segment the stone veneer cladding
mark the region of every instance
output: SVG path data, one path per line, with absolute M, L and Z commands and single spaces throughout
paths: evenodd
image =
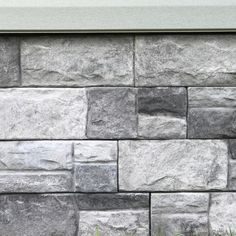
M 178 234 L 186 236 L 200 235 L 204 236 L 223 235 L 230 229 L 236 232 L 236 34 L 155 34 L 143 35 L 108 34 L 104 35 L 0 36 L 0 236 L 93 236 L 98 228 L 102 236 L 158 236 L 170 236 Z

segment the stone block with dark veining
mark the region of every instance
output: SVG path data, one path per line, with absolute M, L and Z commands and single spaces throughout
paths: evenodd
M 236 193 L 231 193 L 227 192 L 229 193 L 212 193 L 211 195 L 211 199 L 209 215 L 209 227 L 211 230 L 211 235 L 223 235 L 230 230 L 232 230 L 232 232 L 236 232 Z
M 171 236 L 176 235 L 195 235 L 208 236 L 208 217 L 209 193 L 158 193 L 151 195 L 151 207 L 152 211 L 151 215 L 152 225 L 152 236 L 161 235 Z
M 19 39 L 12 37 L 1 37 L 0 40 L 0 87 L 6 87 L 19 86 L 20 84 L 20 72 L 19 65 L 20 67 Z
M 185 191 L 197 190 L 226 189 L 227 184 L 228 152 L 227 143 L 219 140 L 167 140 L 153 140 L 151 141 L 119 141 L 119 184 L 120 190 L 127 191 L 174 191 L 187 190 Z
M 136 96 L 135 90 L 130 88 L 92 88 L 87 91 L 88 101 L 88 110 L 87 133 L 87 137 L 90 138 L 108 139 L 127 138 L 135 138 L 137 135 L 137 123 L 136 104 L 135 100 Z
M 46 88 L 44 89 L 28 88 L 22 89 L 4 89 L 0 90 L 0 139 L 62 139 L 85 138 L 87 107 L 87 101 L 86 94 L 84 89 L 58 89 Z
M 77 227 L 75 207 L 72 196 L 64 195 L 57 195 L 53 194 L 49 195 L 42 195 L 25 194 L 21 195 L 0 195 L 0 235 L 5 236 L 14 236 L 18 235 L 25 236 L 53 236 L 51 235 L 60 236 L 75 236 L 77 231 Z
M 183 34 L 179 35 L 146 35 L 136 36 L 136 61 L 135 65 L 136 69 L 136 85 L 141 86 L 236 86 L 236 35 L 232 34 L 206 35 L 200 34 L 198 35 Z
M 22 82 L 24 86 L 78 86 L 82 87 L 87 86 L 124 86 L 133 84 L 133 36 L 124 36 L 100 35 L 98 36 L 56 37 L 35 37 L 25 38 L 22 43 L 21 52 L 22 76 Z
M 138 89 L 138 136 L 146 138 L 186 138 L 186 117 L 187 99 L 186 88 L 169 88 L 142 88 Z
M 197 87 L 188 89 L 189 103 L 189 108 L 188 121 L 189 125 L 188 134 L 190 138 L 232 138 L 236 137 L 236 128 L 235 124 L 236 118 L 236 88 L 232 88 L 226 87 L 222 88 L 218 87 L 212 87 L 204 88 Z

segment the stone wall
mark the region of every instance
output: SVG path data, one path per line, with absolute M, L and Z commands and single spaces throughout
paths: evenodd
M 97 229 L 102 236 L 170 236 L 178 234 L 186 236 L 203 236 L 224 235 L 228 229 L 236 231 L 236 34 L 202 34 L 110 35 L 95 35 L 1 36 L 0 43 L 0 236 L 94 236 Z

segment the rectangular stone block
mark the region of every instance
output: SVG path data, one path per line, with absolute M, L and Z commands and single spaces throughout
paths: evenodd
M 19 43 L 20 45 L 19 39 L 18 39 L 14 37 L 1 37 L 0 40 L 0 87 L 6 87 L 19 86 L 20 84 L 20 71 L 19 73 L 20 56 Z
M 128 88 L 92 88 L 87 91 L 88 101 L 88 111 L 87 134 L 88 138 L 110 139 L 127 138 L 135 138 L 137 135 L 137 125 L 136 102 L 136 94 L 134 89 Z
M 135 64 L 136 72 L 136 85 L 141 86 L 236 86 L 236 35 L 232 34 L 205 35 L 201 34 L 198 35 L 183 34 L 179 35 L 146 35 L 136 36 L 136 60 Z
M 23 86 L 78 86 L 82 87 L 87 86 L 124 86 L 133 84 L 133 36 L 124 36 L 100 35 L 91 37 L 89 36 L 57 37 L 33 37 L 27 38 L 22 42 L 21 51 L 22 77 Z
M 148 138 L 156 138 L 160 139 L 175 138 L 186 138 L 186 117 L 187 99 L 186 88 L 165 88 L 142 88 L 138 89 L 138 133 L 139 137 Z
M 236 190 L 236 160 L 234 160 L 230 159 L 229 162 L 229 186 L 228 186 L 230 190 Z
M 62 139 L 85 138 L 87 107 L 87 99 L 84 89 L 39 89 L 4 89 L 0 90 L 0 135 L 0 139 Z
M 208 236 L 208 217 L 209 193 L 161 193 L 163 194 L 157 193 L 159 194 L 151 194 L 151 206 L 152 234 L 153 236 L 160 235 L 170 236 L 177 235 L 195 235 Z
M 232 230 L 235 234 L 236 230 L 236 193 L 212 193 L 211 196 L 211 200 L 209 216 L 209 220 L 211 232 L 211 235 L 226 235 L 229 230 Z
M 236 128 L 235 124 L 236 114 L 236 88 L 224 88 L 214 87 L 204 88 L 197 87 L 188 89 L 189 101 L 189 111 L 188 118 L 189 125 L 188 134 L 190 138 L 232 138 L 236 137 Z
M 127 191 L 177 191 L 184 190 L 188 191 L 193 190 L 205 190 L 218 189 L 222 190 L 226 188 L 227 184 L 228 152 L 227 143 L 223 141 L 217 140 L 164 140 L 160 141 L 156 140 L 148 141 L 143 141 L 119 141 L 119 184 L 120 190 Z
M 236 140 L 232 139 L 233 140 L 228 140 L 229 144 L 229 149 L 231 156 L 232 159 L 236 159 Z

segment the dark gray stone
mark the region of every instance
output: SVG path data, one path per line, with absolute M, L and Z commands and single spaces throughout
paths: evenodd
M 230 159 L 229 162 L 229 175 L 228 182 L 229 180 L 228 186 L 230 190 L 236 190 L 236 160 L 234 160 Z
M 75 170 L 75 183 L 76 191 L 87 192 L 113 192 L 117 191 L 117 165 L 115 164 L 94 164 L 91 165 L 87 164 L 82 164 L 80 165 L 76 165 Z
M 11 37 L 1 37 L 0 40 L 0 87 L 7 87 L 16 86 L 20 85 L 20 81 L 19 64 L 20 60 L 19 49 L 19 41 L 17 38 Z
M 236 159 L 236 140 L 228 140 L 229 144 L 229 149 L 231 156 L 232 159 Z
M 137 121 L 135 103 L 135 99 L 136 95 L 134 89 L 128 88 L 94 88 L 88 90 L 87 94 L 88 98 L 88 110 L 87 133 L 87 137 L 90 138 L 110 139 L 121 138 L 135 138 L 137 135 Z

